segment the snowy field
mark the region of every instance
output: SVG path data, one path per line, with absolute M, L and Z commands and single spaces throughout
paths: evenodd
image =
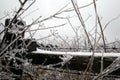
M 32 53 L 39 54 L 45 54 L 58 55 L 65 55 L 78 56 L 91 56 L 93 53 L 91 52 L 65 52 L 53 51 L 49 51 L 45 50 L 37 49 L 37 51 L 33 51 Z M 103 57 L 101 56 L 106 57 L 119 57 L 120 55 L 120 53 L 115 53 L 111 52 L 109 53 L 94 53 L 94 55 L 96 57 Z

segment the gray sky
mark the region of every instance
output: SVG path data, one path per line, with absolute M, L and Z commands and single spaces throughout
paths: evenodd
M 36 19 L 38 16 L 42 16 L 42 18 L 48 17 L 49 16 L 53 14 L 63 7 L 65 5 L 71 1 L 69 0 L 36 0 L 36 3 L 22 16 L 24 16 L 30 12 L 33 11 L 35 12 L 24 18 L 26 19 L 23 20 L 26 20 L 28 25 L 31 21 L 32 23 L 32 19 Z M 101 17 L 101 21 L 103 26 L 109 21 L 115 17 L 119 15 L 120 15 L 120 0 L 98 0 L 97 3 L 98 12 L 100 17 Z M 107 37 L 108 42 L 113 41 L 116 39 L 120 39 L 120 23 L 120 19 L 116 19 L 118 20 L 113 21 L 106 29 L 104 33 L 105 33 L 106 39 Z M 18 0 L 0 0 L 0 18 L 9 13 L 13 12 L 13 10 L 18 9 L 19 5 Z M 92 6 L 80 10 L 84 20 L 90 15 L 92 16 L 86 23 L 86 24 L 88 31 L 95 25 L 94 16 L 95 16 L 93 8 L 93 5 L 90 5 Z M 65 36 L 74 36 L 73 30 L 71 28 L 69 24 L 66 25 L 66 26 L 59 28 L 55 29 L 56 31 L 57 29 L 60 34 L 60 35 Z M 64 19 L 60 20 L 53 19 L 44 23 L 45 25 L 51 27 L 49 26 L 59 25 L 59 24 L 67 22 L 68 21 Z M 77 0 L 80 7 L 88 3 L 92 2 L 92 0 Z M 74 26 L 79 26 L 80 24 L 77 18 L 77 17 L 73 18 L 70 19 L 70 20 Z M 50 33 L 50 30 L 44 30 L 37 33 L 36 37 L 44 35 L 47 35 L 47 33 Z M 75 16 L 77 15 L 73 12 L 69 13 L 64 13 L 59 16 L 65 17 L 74 16 Z M 73 7 L 72 6 L 72 4 L 69 4 L 67 8 Z M 10 16 L 12 16 L 11 14 Z M 1 22 L 3 22 L 2 20 Z M 34 11 L 35 10 L 37 11 Z

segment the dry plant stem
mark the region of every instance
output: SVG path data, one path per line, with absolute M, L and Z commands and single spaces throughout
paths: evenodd
M 21 18 L 24 19 L 26 17 L 30 16 L 30 15 L 40 9 L 36 9 L 30 12 Z
M 30 28 L 28 32 L 30 32 L 31 33 L 30 35 L 28 38 L 31 37 L 32 38 L 37 32 L 40 26 L 38 26 L 36 30 L 35 29 L 34 34 L 33 32 L 32 34 L 31 32 Z M 26 32 L 27 32 L 27 31 L 26 30 Z
M 93 47 L 88 34 L 86 28 L 86 26 L 81 15 L 80 11 L 79 11 L 77 3 L 74 2 L 74 0 L 71 0 L 72 3 L 76 13 L 81 24 L 84 30 L 85 34 L 87 38 L 91 48 L 93 49 Z
M 24 28 L 27 28 L 22 31 L 23 32 L 25 32 L 27 30 L 35 23 L 41 18 L 41 16 L 39 17 L 29 25 Z M 31 42 L 29 42 L 27 46 L 29 46 Z
M 79 49 L 80 45 L 79 42 L 80 44 L 79 39 L 80 41 L 79 36 L 78 32 L 81 26 L 77 27 L 79 28 L 74 28 L 74 27 L 70 21 L 70 19 L 68 18 L 66 18 L 71 27 L 75 34 L 75 38 L 76 36 L 77 40 L 75 40 L 77 48 L 78 51 Z M 85 20 L 84 22 L 85 22 L 92 16 L 89 15 Z M 77 41 L 77 42 L 76 43 L 76 41 Z
M 101 31 L 102 38 L 104 46 L 103 49 L 104 47 L 104 52 L 106 52 L 106 46 L 105 42 L 104 35 L 102 27 L 99 16 L 98 15 L 97 8 L 95 0 L 93 0 L 94 4 L 94 6 L 96 17 L 96 21 L 98 21 L 99 26 Z M 103 70 L 103 62 L 104 56 L 103 58 L 104 53 L 102 53 L 101 62 L 101 67 L 100 72 L 104 71 Z M 96 46 L 96 39 L 95 41 L 95 48 Z M 98 22 L 96 22 L 96 23 L 97 23 Z M 102 78 L 101 77 L 101 79 L 102 79 Z
M 2 46 L 4 42 L 6 34 L 7 30 L 8 32 L 8 28 L 10 28 L 10 27 L 14 21 L 14 20 L 18 18 L 18 14 L 22 11 L 23 7 L 27 1 L 28 0 L 25 0 L 22 4 L 21 6 L 16 13 L 12 20 L 7 27 L 4 32 L 6 32 L 3 34 L 5 34 L 2 40 L 0 45 Z
M 7 54 L 5 53 L 4 53 L 8 48 L 9 47 L 16 41 L 20 38 L 20 34 L 19 37 L 18 35 L 16 39 L 13 40 L 15 41 L 13 41 L 8 45 L 7 45 L 5 49 L 3 49 L 0 53 L 0 58 L 5 57 L 3 56 Z M 21 33 L 25 31 L 29 28 L 37 21 L 38 21 L 39 18 L 37 19 L 30 24 L 31 25 L 25 26 L 25 27 L 23 31 Z M 19 62 L 25 63 L 24 59 L 22 59 L 18 57 L 14 57 L 15 59 L 21 61 Z M 11 50 L 10 53 L 8 54 L 11 54 Z
M 98 15 L 97 8 L 95 0 L 93 0 L 94 4 L 95 13 L 97 18 L 98 23 L 100 27 L 102 38 L 104 46 L 104 52 L 106 52 L 106 46 L 105 42 L 104 35 L 102 27 L 99 16 Z
M 32 34 L 29 28 L 28 31 L 28 32 L 30 36 L 30 38 L 32 38 Z
M 105 69 L 104 68 L 104 72 L 103 70 L 102 72 L 98 74 L 99 75 L 95 77 L 91 80 L 97 80 L 102 77 L 103 77 L 116 70 L 120 68 L 120 64 L 119 66 L 120 62 L 120 57 L 118 57 L 118 58 L 114 60 L 112 64 L 110 65 Z
M 0 52 L 0 58 L 4 55 L 2 54 L 6 55 L 4 53 L 14 42 L 18 40 L 20 36 L 18 36 L 15 40 L 10 43 L 6 48 L 1 51 L 3 52 Z
M 97 41 L 97 18 L 94 19 L 96 19 L 95 22 L 95 34 L 94 45 L 94 50 L 96 50 L 97 45 L 96 47 Z
M 32 3 L 28 5 L 28 8 L 27 6 L 25 10 L 24 8 L 25 4 L 29 1 L 28 0 L 24 0 L 23 2 L 20 0 L 19 1 L 21 5 L 18 11 L 15 11 L 16 13 L 10 24 L 11 26 L 11 24 L 15 19 L 20 18 L 20 16 L 24 13 L 34 4 L 36 0 L 32 0 L 34 1 Z M 22 19 L 23 19 L 23 18 L 22 17 Z M 9 25 L 8 26 L 9 28 Z
M 69 3 L 66 5 L 54 14 L 50 16 L 39 21 L 34 24 L 36 24 L 40 23 L 53 18 L 57 15 L 61 14 L 61 11 L 69 5 Z
M 76 29 L 74 29 L 74 27 L 70 21 L 68 17 L 67 19 L 68 21 L 75 34 L 77 39 L 77 43 L 76 41 L 77 45 L 76 43 L 77 48 L 77 52 L 79 49 L 79 41 L 78 30 Z
M 103 69 L 101 69 L 101 73 L 96 77 L 92 80 L 96 80 L 106 75 L 111 72 L 112 72 L 112 71 L 107 72 L 109 73 L 103 73 L 112 67 L 113 65 L 113 70 L 114 72 L 114 69 L 117 70 L 115 69 L 119 69 L 118 68 L 114 68 L 115 64 L 113 63 L 119 63 L 118 57 L 114 62 L 103 71 Z M 120 16 L 120 15 L 110 20 L 105 26 L 103 30 L 104 31 L 111 22 L 119 18 Z M 98 43 L 100 38 L 102 37 L 100 36 L 97 42 Z M 101 58 L 102 60 L 104 59 L 102 58 Z M 103 64 L 102 62 L 101 64 Z
M 58 34 L 59 35 L 54 35 L 57 39 L 57 37 L 60 38 L 63 42 L 64 40 L 64 43 L 68 45 L 70 47 L 71 47 L 69 43 L 62 37 Z
M 10 43 L 7 47 L 0 52 L 0 58 L 4 55 L 2 54 L 6 55 L 4 53 L 13 43 L 19 39 L 21 35 L 18 35 L 20 36 L 16 36 L 18 37 Z M 40 17 L 39 18 L 34 21 L 34 22 L 24 28 L 27 28 L 25 29 L 20 33 L 22 33 L 32 26 L 37 20 L 38 22 L 38 20 Z
M 35 24 L 41 23 L 40 23 L 50 19 L 53 18 L 53 17 L 56 18 L 56 16 L 64 12 L 70 12 L 70 11 L 74 11 L 75 9 L 67 9 L 67 10 L 63 10 L 64 9 L 71 3 L 66 4 L 63 8 L 60 9 L 59 11 L 54 14 L 52 16 L 50 16 L 44 19 L 37 22 Z M 88 4 L 89 4 L 81 7 L 79 7 L 79 9 L 87 7 L 93 4 L 93 2 Z M 98 0 L 95 0 L 98 1 Z M 63 11 L 62 11 L 63 10 Z
M 2 20 L 8 16 L 9 15 L 6 15 L 2 17 L 1 16 L 0 20 Z
M 8 27 L 12 24 L 14 20 L 18 18 L 18 14 L 22 11 L 25 4 L 28 0 L 25 0 L 22 4 L 18 11 L 16 13 L 12 20 L 8 26 Z
M 120 15 L 118 15 L 118 16 L 114 18 L 107 22 L 103 29 L 104 32 L 105 30 L 109 24 L 118 19 L 119 17 L 120 19 Z M 100 34 L 100 36 L 97 41 L 97 44 L 98 44 L 102 36 Z M 99 45 L 95 45 L 97 46 Z
M 66 23 L 62 24 L 55 26 L 43 28 L 31 30 L 30 31 L 42 30 L 44 30 L 54 28 L 61 27 L 66 25 Z M 27 30 L 26 32 L 28 32 Z
M 29 0 L 24 0 L 24 2 L 22 2 L 20 7 L 16 13 L 12 20 L 8 26 L 8 27 L 11 26 L 11 25 L 14 21 L 16 19 L 22 15 L 29 7 L 30 9 L 30 5 L 31 7 L 35 1 L 35 0 L 28 6 L 25 10 L 23 8 L 27 2 Z M 18 14 L 23 10 L 24 10 L 21 14 Z M 21 0 L 18 1 L 21 2 Z
M 20 4 L 22 5 L 20 6 L 19 10 L 16 13 L 11 22 L 9 23 L 9 25 L 7 26 L 7 28 L 2 31 L 2 32 L 5 32 L 6 34 L 7 28 L 9 28 L 10 25 L 13 23 L 14 20 L 15 20 L 16 18 L 20 17 L 27 9 L 30 8 L 30 6 L 32 6 L 36 0 L 35 0 L 26 9 L 24 9 L 24 11 L 20 15 L 19 13 L 22 11 L 24 6 L 28 0 L 26 0 L 23 2 L 21 0 L 19 0 Z M 6 16 L 9 16 L 7 15 L 1 18 L 0 20 L 6 17 Z M 4 40 L 4 38 L 3 38 L 2 43 L 3 43 Z M 19 15 L 18 14 L 19 14 Z M 0 33 L 1 34 L 1 33 Z M 1 45 L 2 45 L 2 44 Z
M 16 17 L 19 17 L 25 12 L 34 4 L 36 0 L 32 0 L 34 1 L 30 4 L 29 5 L 26 9 L 23 9 L 22 7 L 23 13 L 21 10 L 21 13 Z M 22 6 L 22 5 L 21 4 L 21 6 Z
M 90 39 L 88 34 L 86 30 L 86 25 L 84 23 L 83 19 L 79 10 L 78 7 L 77 2 L 76 4 L 74 0 L 71 0 L 71 1 L 76 12 L 78 16 L 80 22 L 83 28 L 87 38 L 89 44 L 91 48 L 93 54 L 92 55 L 90 59 L 86 69 L 84 73 L 83 73 L 83 77 L 81 78 L 84 78 L 84 74 L 86 74 L 87 71 L 91 71 L 93 63 L 94 57 L 94 53 L 93 46 Z
M 47 36 L 46 36 L 42 38 L 35 40 L 38 41 L 48 38 L 54 36 L 52 34 Z
M 5 29 L 1 31 L 0 34 L 0 35 L 4 33 Z M 0 25 L 4 26 L 5 25 L 1 24 Z
M 94 49 L 95 51 L 98 46 L 99 44 L 98 41 L 99 43 L 99 38 L 101 38 L 101 34 L 96 31 L 98 31 L 98 27 L 97 24 L 98 26 L 97 18 L 94 19 L 96 19 L 95 24 L 95 25 L 89 32 L 90 37 L 91 36 L 94 41 L 93 40 L 94 44 Z M 92 35 L 94 34 L 90 34 L 95 28 L 95 30 L 94 35 L 95 33 L 95 39 Z M 98 40 L 97 41 L 97 36 L 99 36 Z
M 23 3 L 22 0 L 19 0 L 20 3 L 21 5 L 18 11 L 16 12 L 15 16 L 12 18 L 11 22 L 9 24 L 5 30 L 2 31 L 6 33 L 9 27 L 10 28 L 11 24 L 14 22 L 14 20 L 16 20 L 17 18 L 20 18 L 20 17 L 32 4 L 28 6 L 25 11 L 23 11 L 23 7 L 28 0 L 24 0 Z M 18 36 L 9 44 L 4 49 L 1 50 L 1 52 L 0 52 L 0 58 L 5 57 L 7 53 L 7 52 L 4 52 L 21 37 L 21 35 Z M 20 34 L 22 33 L 31 27 L 35 22 L 38 21 L 39 18 L 41 18 L 40 17 L 31 23 L 30 25 L 27 25 L 27 26 L 26 25 L 23 31 L 22 30 Z M 24 59 L 18 57 L 14 57 L 17 60 L 21 61 L 22 63 L 25 63 Z M 9 51 L 9 54 L 12 55 L 12 50 Z M 4 42 L 4 39 L 1 41 Z M 1 43 L 4 44 L 4 43 Z M 13 74 L 13 75 L 15 75 Z M 35 0 L 34 1 L 35 1 Z M 23 11 L 23 12 L 22 11 Z M 22 12 L 22 13 L 21 12 Z M 24 42 L 23 42 L 24 43 Z M 15 53 L 16 54 L 16 53 Z M 32 78 L 31 79 L 32 79 Z
M 88 4 L 80 7 L 77 9 L 83 9 L 87 7 L 88 7 L 94 3 L 92 2 Z M 61 12 L 68 12 L 76 10 L 73 8 L 74 9 L 70 9 L 72 8 L 68 9 Z M 95 0 L 97 1 L 99 0 Z
M 63 13 L 64 12 L 74 11 L 74 9 L 64 10 L 63 9 L 67 7 L 70 3 L 67 4 L 57 12 L 54 14 L 48 17 L 36 22 L 35 24 L 37 24 L 45 21 L 53 18 L 56 18 L 56 16 Z M 89 4 L 81 7 L 79 7 L 79 9 L 87 7 L 93 4 L 93 2 Z M 98 0 L 96 0 L 96 1 L 97 1 Z M 62 10 L 63 10 L 63 11 L 62 12 Z

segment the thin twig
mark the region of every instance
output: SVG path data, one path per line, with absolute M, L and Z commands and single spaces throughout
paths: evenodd
M 105 30 L 109 25 L 110 24 L 114 21 L 118 19 L 119 17 L 120 19 L 120 15 L 118 15 L 118 16 L 114 18 L 107 22 L 103 29 L 104 32 Z M 100 34 L 100 36 L 97 41 L 97 44 L 99 42 L 102 36 Z
M 94 57 L 94 53 L 93 46 L 90 39 L 88 34 L 86 30 L 86 26 L 81 15 L 80 11 L 79 11 L 77 3 L 73 0 L 71 0 L 71 1 L 76 12 L 78 16 L 80 22 L 83 28 L 85 33 L 88 40 L 88 42 L 90 46 L 93 53 L 88 64 L 86 69 L 83 75 L 83 77 L 85 73 L 89 70 L 90 71 L 93 64 Z
M 102 37 L 104 46 L 104 50 L 106 53 L 106 45 L 104 35 L 101 22 L 99 16 L 98 15 L 97 8 L 95 0 L 93 0 L 94 4 L 95 12 L 97 19 L 101 32 Z
M 37 29 L 31 30 L 30 31 L 42 30 L 44 30 L 48 29 L 61 27 L 66 25 L 66 23 L 65 23 L 63 24 L 62 24 L 55 26 L 44 28 Z M 28 32 L 27 30 L 26 32 Z

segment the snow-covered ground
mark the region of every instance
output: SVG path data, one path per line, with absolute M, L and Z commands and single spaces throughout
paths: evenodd
M 65 55 L 78 56 L 91 56 L 93 53 L 91 52 L 65 52 L 53 51 L 49 51 L 45 50 L 37 49 L 37 51 L 33 51 L 32 53 L 39 54 L 45 54 L 58 55 Z M 120 55 L 120 53 L 116 53 L 110 52 L 112 53 L 94 53 L 94 55 L 96 57 L 101 57 L 103 55 L 105 57 L 119 57 Z

